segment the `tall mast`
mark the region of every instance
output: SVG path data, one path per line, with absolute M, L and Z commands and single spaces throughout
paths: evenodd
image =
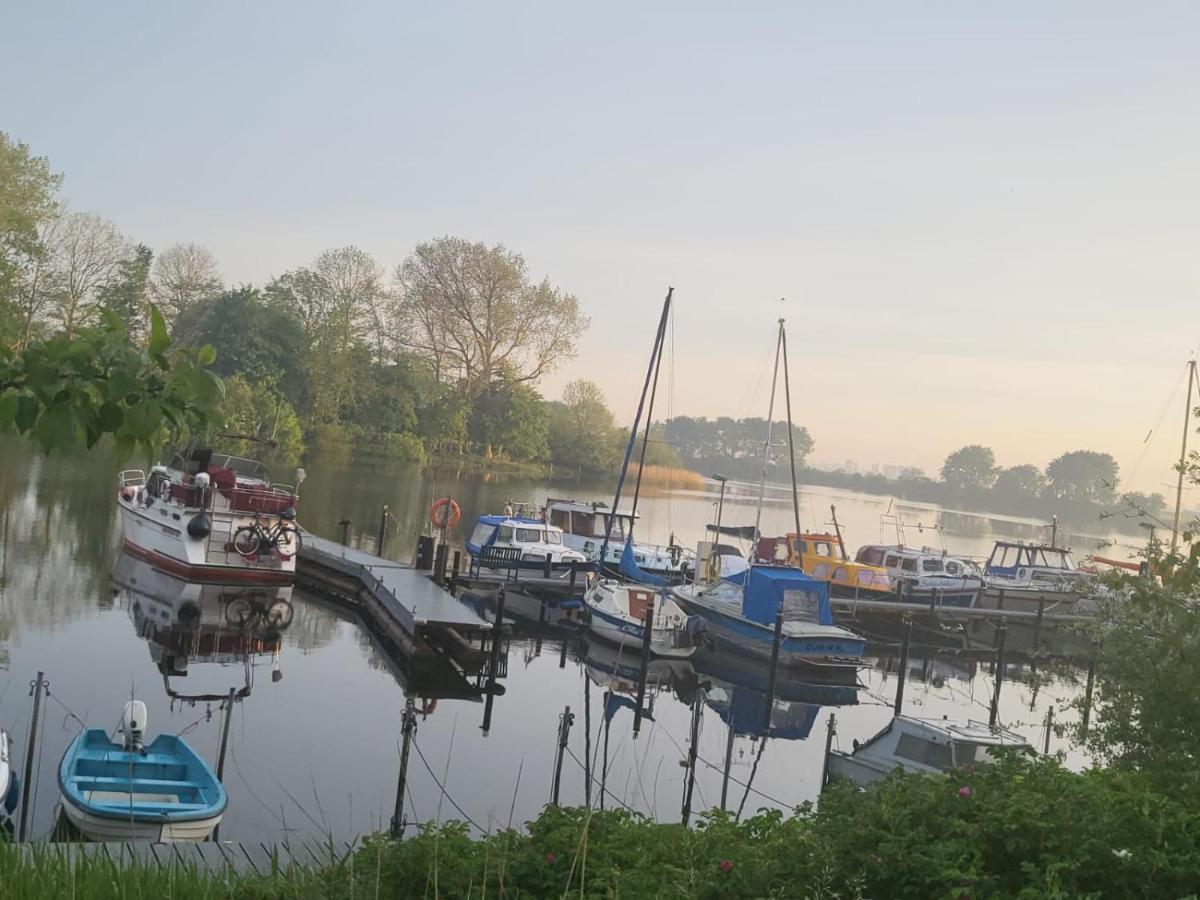
M 1186 462 L 1188 435 L 1190 429 L 1192 409 L 1192 392 L 1193 386 L 1196 381 L 1196 361 L 1193 357 L 1188 363 L 1188 388 L 1183 431 L 1181 452 L 1178 467 L 1178 475 L 1176 497 L 1172 529 L 1172 538 L 1170 548 L 1170 555 L 1175 556 L 1178 542 L 1183 483 L 1186 469 Z
M 790 379 L 789 375 L 786 336 L 783 320 L 780 320 L 780 339 L 782 350 L 786 410 L 788 427 L 788 442 L 791 476 L 791 488 L 797 540 L 802 532 L 800 518 L 794 444 L 794 428 L 790 398 Z
M 756 552 L 760 536 L 760 528 L 762 511 L 765 493 L 765 485 L 769 463 L 773 421 L 773 413 L 777 382 L 781 348 L 783 339 L 783 321 L 782 317 L 779 321 L 779 328 L 775 352 L 774 366 L 768 411 L 766 441 L 764 448 L 763 463 L 756 513 L 754 532 L 754 542 L 751 552 L 751 559 Z
M 626 447 L 611 513 L 614 519 L 618 507 L 625 479 L 635 444 L 645 402 L 663 345 L 667 320 L 674 288 L 669 288 L 663 306 L 641 395 Z M 601 569 L 603 567 L 611 532 L 611 518 L 609 525 L 606 529 L 599 557 Z

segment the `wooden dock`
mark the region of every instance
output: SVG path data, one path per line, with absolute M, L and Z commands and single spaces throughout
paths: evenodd
M 21 843 L 21 851 L 29 861 L 57 857 L 72 865 L 100 862 L 126 869 L 141 867 L 174 867 L 216 875 L 245 874 L 267 875 L 295 866 L 314 869 L 336 866 L 350 857 L 358 848 L 357 842 L 304 841 L 273 844 L 246 842 L 208 842 L 199 843 L 104 842 L 100 843 L 66 842 Z

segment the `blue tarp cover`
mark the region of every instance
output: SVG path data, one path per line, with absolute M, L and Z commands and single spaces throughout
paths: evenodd
M 824 625 L 834 624 L 827 583 L 809 576 L 798 568 L 782 566 L 755 566 L 723 580 L 744 585 L 742 612 L 744 618 L 763 624 L 773 624 L 780 605 L 784 605 L 785 620 L 807 618 Z
M 643 584 L 660 587 L 665 587 L 669 584 L 666 579 L 644 571 L 638 565 L 634 557 L 633 546 L 633 538 L 631 534 L 625 544 L 619 565 L 619 572 L 626 577 Z

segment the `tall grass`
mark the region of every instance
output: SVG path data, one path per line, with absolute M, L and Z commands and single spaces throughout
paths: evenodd
M 693 471 L 680 467 L 657 465 L 646 465 L 642 475 L 642 485 L 646 487 L 657 488 L 665 490 L 703 490 L 705 486 L 705 480 L 701 475 Z M 635 464 L 631 464 L 629 474 L 629 478 L 636 478 L 639 467 Z

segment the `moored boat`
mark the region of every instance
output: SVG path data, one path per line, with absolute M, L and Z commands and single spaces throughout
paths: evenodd
M 485 568 L 498 566 L 530 569 L 542 569 L 548 560 L 552 569 L 588 562 L 584 554 L 565 545 L 562 529 L 535 517 L 515 515 L 482 515 L 477 518 L 466 546 L 474 566 Z
M 620 565 L 627 537 L 632 535 L 636 514 L 622 511 L 615 512 L 603 503 L 549 498 L 545 508 L 547 522 L 562 529 L 564 543 L 570 548 L 580 551 L 591 561 L 601 562 L 608 569 L 616 571 Z M 686 582 L 694 575 L 696 558 L 693 552 L 674 543 L 662 546 L 635 541 L 631 545 L 634 560 L 642 571 L 672 583 Z
M 227 804 L 227 794 L 212 771 L 184 740 L 174 735 L 160 734 L 148 745 L 143 744 L 147 715 L 144 703 L 134 700 L 126 702 L 122 717 L 122 743 L 115 742 L 101 729 L 85 729 L 67 748 L 59 767 L 58 779 L 63 809 L 70 822 L 89 840 L 101 841 L 199 842 L 209 837 L 220 822 Z
M 675 600 L 663 593 L 656 597 L 654 589 L 605 579 L 594 584 L 584 593 L 583 600 L 587 613 L 589 630 L 597 636 L 640 652 L 645 639 L 645 630 L 649 612 L 653 608 L 650 641 L 650 654 L 660 657 L 686 658 L 692 655 L 699 645 L 705 628 L 704 623 L 688 615 Z
M 265 467 L 257 461 L 216 453 L 208 448 L 192 445 L 175 455 L 169 464 L 153 466 L 148 476 L 143 470 L 124 470 L 118 477 L 117 503 L 120 511 L 124 544 L 129 552 L 177 576 L 190 580 L 233 583 L 286 583 L 292 580 L 302 537 L 295 520 L 298 501 L 296 487 L 271 482 Z
M 855 561 L 884 569 L 892 580 L 892 587 L 897 599 L 912 600 L 917 603 L 934 602 L 943 606 L 970 607 L 975 605 L 984 583 L 974 564 L 967 560 L 932 547 L 914 548 L 898 545 L 866 545 L 858 549 Z

